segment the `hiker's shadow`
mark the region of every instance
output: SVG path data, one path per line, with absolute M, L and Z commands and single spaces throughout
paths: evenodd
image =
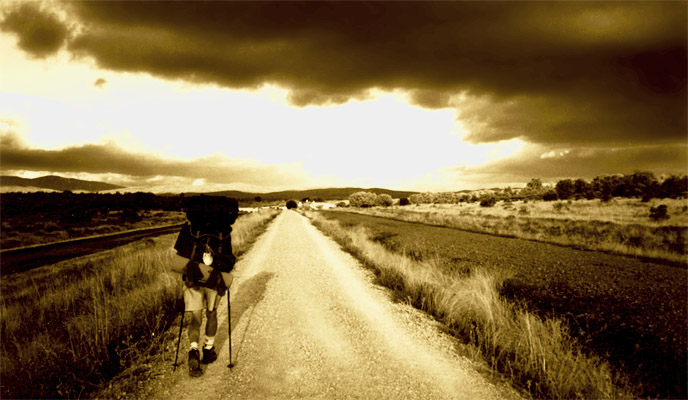
M 245 335 L 242 334 L 238 344 L 236 340 L 239 335 L 234 335 L 236 328 L 243 318 L 247 318 L 245 331 L 250 323 L 253 312 L 254 306 L 260 302 L 264 296 L 269 281 L 274 277 L 274 273 L 262 272 L 242 283 L 235 294 L 231 296 L 231 302 L 230 306 L 231 312 L 231 318 L 226 319 L 218 328 L 216 339 L 216 350 L 219 354 L 222 349 L 228 332 L 228 321 L 231 320 L 231 326 L 234 339 L 232 343 L 232 362 L 236 364 L 239 360 L 240 353 Z M 228 307 L 223 301 L 220 306 Z M 251 310 L 247 315 L 246 311 L 250 309 Z

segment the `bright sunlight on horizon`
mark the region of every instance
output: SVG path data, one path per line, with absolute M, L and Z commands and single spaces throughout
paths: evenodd
M 1 53 L 11 55 L 4 79 L 0 78 L 3 118 L 0 127 L 5 133 L 13 129 L 19 140 L 30 148 L 58 151 L 70 147 L 96 144 L 117 147 L 122 151 L 190 162 L 208 157 L 216 157 L 243 160 L 260 165 L 282 164 L 294 166 L 306 186 L 347 186 L 384 187 L 392 189 L 450 190 L 460 183 L 442 177 L 442 168 L 450 165 L 477 166 L 499 157 L 511 156 L 523 148 L 523 143 L 517 139 L 492 143 L 472 144 L 462 140 L 463 129 L 450 108 L 430 109 L 411 104 L 407 93 L 372 90 L 367 98 L 350 100 L 343 104 L 315 105 L 300 107 L 289 105 L 288 91 L 273 85 L 264 85 L 254 90 L 233 90 L 210 85 L 161 80 L 142 73 L 137 74 L 100 71 L 90 63 L 71 60 L 64 53 L 50 61 L 33 62 L 13 47 L 7 37 L 2 37 Z M 62 175 L 128 184 L 127 176 L 68 173 Z M 17 174 L 29 178 L 43 175 L 47 171 L 25 172 Z M 192 179 L 191 186 L 200 187 L 206 179 Z M 158 175 L 148 183 L 160 182 Z M 15 81 L 10 76 L 25 77 Z

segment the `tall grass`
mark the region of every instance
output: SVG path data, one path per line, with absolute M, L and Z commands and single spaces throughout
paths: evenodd
M 457 228 L 470 231 L 522 238 L 594 250 L 600 250 L 635 256 L 655 258 L 685 264 L 688 260 L 688 203 L 685 199 L 673 200 L 666 199 L 661 202 L 669 204 L 669 220 L 657 222 L 649 218 L 650 208 L 660 201 L 643 203 L 638 200 L 620 200 L 608 203 L 583 200 L 572 202 L 549 202 L 509 203 L 487 208 L 472 204 L 444 205 L 428 205 L 384 208 L 348 209 L 349 211 L 405 221 Z
M 118 372 L 134 363 L 143 354 L 153 353 L 161 346 L 157 340 L 179 314 L 182 300 L 182 284 L 177 274 L 168 274 L 167 269 L 173 256 L 172 247 L 177 235 L 168 235 L 124 246 L 111 251 L 60 263 L 19 274 L 3 277 L 1 283 L 2 295 L 0 323 L 1 355 L 0 398 L 77 398 L 86 396 L 98 389 Z M 241 216 L 236 222 L 232 233 L 234 254 L 242 255 L 277 212 L 272 210 Z
M 493 368 L 512 377 L 516 384 L 528 390 L 537 398 L 610 398 L 629 397 L 628 391 L 615 386 L 611 370 L 606 363 L 598 358 L 585 355 L 562 322 L 555 319 L 543 319 L 499 298 L 499 287 L 510 275 L 508 271 L 503 271 L 500 275 L 479 270 L 460 276 L 446 274 L 432 261 L 417 262 L 401 254 L 391 252 L 382 245 L 370 240 L 366 231 L 359 227 L 344 227 L 315 213 L 308 213 L 315 226 L 332 238 L 376 272 L 380 283 L 395 290 L 396 294 L 416 307 L 429 313 L 442 321 L 457 335 L 476 345 Z

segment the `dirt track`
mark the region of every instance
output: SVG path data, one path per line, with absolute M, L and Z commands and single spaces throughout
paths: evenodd
M 478 399 L 518 398 L 516 392 L 507 386 L 492 382 L 477 372 L 480 367 L 457 355 L 454 340 L 441 332 L 433 321 L 411 307 L 393 303 L 386 291 L 372 284 L 371 276 L 351 257 L 313 227 L 307 219 L 291 210 L 280 215 L 236 267 L 236 278 L 231 289 L 231 314 L 234 369 L 228 369 L 227 305 L 224 299 L 220 305 L 218 342 L 219 360 L 208 366 L 202 378 L 190 378 L 187 371 L 185 350 L 179 354 L 185 361 L 177 371 L 150 382 L 146 392 L 146 398 L 258 398 L 344 398 L 381 399 L 385 398 L 444 399 L 453 398 Z

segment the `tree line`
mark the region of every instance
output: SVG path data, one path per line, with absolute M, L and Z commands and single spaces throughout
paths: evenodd
M 117 212 L 122 220 L 131 221 L 141 220 L 140 212 L 146 210 L 180 211 L 183 207 L 184 201 L 184 195 L 170 196 L 162 196 L 142 192 L 121 194 L 73 193 L 69 191 L 63 192 L 6 193 L 1 194 L 0 211 L 3 219 L 16 217 L 29 218 L 44 218 L 61 222 L 66 224 L 86 222 L 98 215 L 106 215 L 112 212 Z
M 688 197 L 688 176 L 672 176 L 659 180 L 650 172 L 637 172 L 627 175 L 607 175 L 595 177 L 591 182 L 584 179 L 561 179 L 553 185 L 545 185 L 540 178 L 534 178 L 521 189 L 508 187 L 503 189 L 493 189 L 482 191 L 441 192 L 433 193 L 429 192 L 413 194 L 407 198 L 400 198 L 398 205 L 419 204 L 449 204 L 477 202 L 486 207 L 493 206 L 497 201 L 536 200 L 554 201 L 559 200 L 582 199 L 608 201 L 615 197 L 634 198 L 640 198 L 644 201 L 648 201 L 654 198 L 683 198 Z M 349 204 L 354 207 L 388 206 L 393 204 L 393 200 L 368 192 L 356 192 L 349 197 Z

